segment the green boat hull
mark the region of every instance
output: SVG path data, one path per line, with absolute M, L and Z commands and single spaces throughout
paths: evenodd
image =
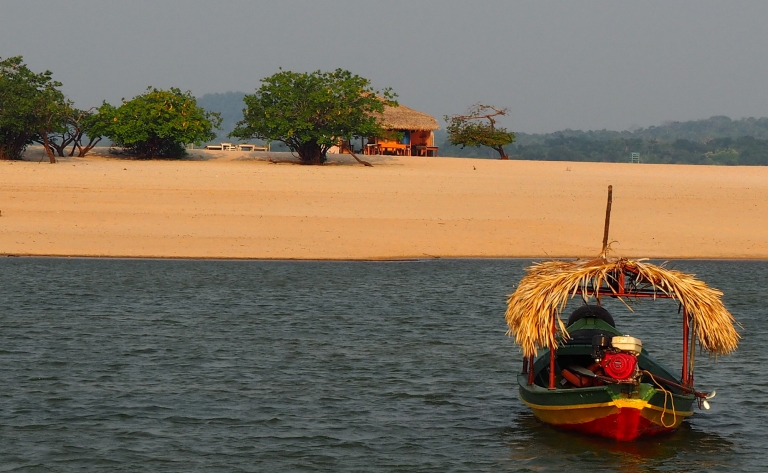
M 669 370 L 655 360 L 644 350 L 638 357 L 638 366 L 646 373 L 638 384 L 606 384 L 601 386 L 575 387 L 563 380 L 561 366 L 574 360 L 590 360 L 592 346 L 584 344 L 566 344 L 557 349 L 555 389 L 548 388 L 550 359 L 549 350 L 543 350 L 533 364 L 533 384 L 529 384 L 529 374 L 523 372 L 518 376 L 519 394 L 522 401 L 531 408 L 535 416 L 543 422 L 562 428 L 624 441 L 670 432 L 678 428 L 685 419 L 693 414 L 694 395 L 674 387 L 655 382 L 660 379 L 675 380 Z M 569 330 L 572 335 L 579 330 L 600 330 L 621 335 L 616 329 L 600 320 L 587 319 Z

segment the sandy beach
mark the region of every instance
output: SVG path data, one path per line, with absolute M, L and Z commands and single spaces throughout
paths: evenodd
M 26 161 L 0 161 L 0 255 L 135 257 L 304 259 L 370 259 L 456 257 L 588 257 L 600 253 L 607 187 L 614 185 L 611 237 L 614 255 L 657 258 L 768 258 L 768 168 L 478 160 L 474 159 L 372 156 L 373 168 L 355 164 L 351 158 L 332 155 L 325 167 L 270 163 L 259 153 L 193 151 L 191 158 L 182 161 L 138 160 L 94 155 L 84 158 L 61 158 L 59 164 L 38 163 L 39 151 L 29 150 Z

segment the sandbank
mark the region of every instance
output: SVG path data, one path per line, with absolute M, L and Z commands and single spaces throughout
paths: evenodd
M 189 159 L 175 161 L 130 159 L 98 155 L 81 158 L 62 158 L 54 165 L 38 161 L 40 151 L 29 150 L 25 161 L 0 161 L 0 255 L 122 257 L 282 259 L 365 259 L 505 257 L 592 257 L 599 253 L 602 237 L 607 185 L 614 185 L 611 237 L 614 254 L 630 257 L 768 259 L 768 167 L 742 167 L 518 161 L 384 156 L 369 157 L 374 167 L 361 166 L 348 157 L 331 155 L 327 166 L 307 166 L 269 163 L 264 153 L 193 151 Z

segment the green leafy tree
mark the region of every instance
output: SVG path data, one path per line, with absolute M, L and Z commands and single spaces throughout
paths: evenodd
M 72 102 L 67 101 L 59 90 L 45 90 L 38 98 L 37 104 L 35 108 L 35 113 L 38 120 L 38 131 L 34 140 L 43 145 L 45 151 L 49 158 L 50 163 L 56 163 L 54 148 L 49 140 L 51 133 L 55 131 L 60 131 L 64 129 L 66 125 L 66 117 Z
M 74 137 L 74 147 L 77 148 L 79 157 L 83 157 L 99 143 L 109 132 L 112 122 L 108 119 L 111 117 L 100 114 L 95 107 L 88 110 L 75 110 L 75 114 L 71 115 L 69 125 L 73 131 Z
M 490 105 L 476 104 L 464 115 L 444 116 L 445 120 L 448 124 L 447 131 L 449 142 L 453 145 L 457 145 L 463 148 L 467 146 L 474 147 L 487 146 L 498 152 L 501 159 L 509 159 L 503 147 L 514 142 L 515 134 L 503 128 L 496 128 L 496 117 L 508 114 L 507 108 L 499 109 Z
M 61 128 L 48 134 L 48 146 L 60 156 L 63 157 L 67 155 L 67 148 L 72 145 L 71 151 L 69 152 L 69 156 L 74 155 L 74 142 L 76 137 L 75 132 L 77 131 L 73 128 L 72 123 L 79 111 L 67 104 Z
M 0 159 L 20 159 L 27 146 L 35 142 L 43 144 L 51 163 L 56 163 L 55 156 L 48 140 L 49 134 L 63 129 L 66 112 L 70 104 L 59 89 L 62 83 L 52 80 L 52 72 L 34 73 L 24 63 L 21 55 L 0 61 Z
M 121 106 L 115 107 L 105 102 L 98 110 L 98 113 L 86 118 L 84 123 L 91 127 L 88 136 L 104 135 L 111 139 L 113 143 L 126 149 L 132 154 L 142 157 L 179 157 L 185 154 L 184 144 L 189 143 L 201 144 L 216 137 L 215 129 L 219 128 L 221 120 L 219 113 L 208 112 L 196 105 L 196 101 L 189 91 L 183 93 L 177 88 L 162 90 L 149 87 L 145 94 L 136 97 L 129 101 L 124 100 Z
M 297 73 L 288 71 L 281 71 L 262 80 L 262 85 L 255 93 L 244 97 L 246 108 L 243 112 L 243 117 L 230 136 L 245 140 L 256 139 L 282 142 L 306 164 L 321 164 L 325 162 L 327 151 L 341 140 L 350 140 L 355 136 L 380 136 L 384 131 L 378 119 L 386 104 L 396 105 L 395 96 L 389 88 L 379 92 L 370 87 L 370 81 L 340 68 L 332 72 Z
M 67 105 L 62 128 L 49 134 L 48 139 L 48 146 L 54 150 L 60 156 L 74 156 L 76 150 L 78 157 L 84 157 L 102 140 L 110 126 L 104 117 L 98 114 L 95 107 L 88 110 L 81 110 Z

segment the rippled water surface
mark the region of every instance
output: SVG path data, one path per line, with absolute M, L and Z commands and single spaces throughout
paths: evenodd
M 519 351 L 505 335 L 504 296 L 513 290 L 529 260 L 442 260 L 382 263 L 30 259 L 4 258 L 0 263 L 0 471 L 565 471 L 625 472 L 660 471 L 765 471 L 768 467 L 768 367 L 765 299 L 768 262 L 672 261 L 672 267 L 693 272 L 725 292 L 725 302 L 744 327 L 740 351 L 718 360 L 697 356 L 697 387 L 718 392 L 711 411 L 697 412 L 677 433 L 663 438 L 624 444 L 559 432 L 537 422 L 517 397 L 515 375 L 521 366 Z M 643 303 L 634 317 L 616 306 L 617 327 L 642 339 L 650 352 L 679 367 L 680 325 L 674 303 Z

